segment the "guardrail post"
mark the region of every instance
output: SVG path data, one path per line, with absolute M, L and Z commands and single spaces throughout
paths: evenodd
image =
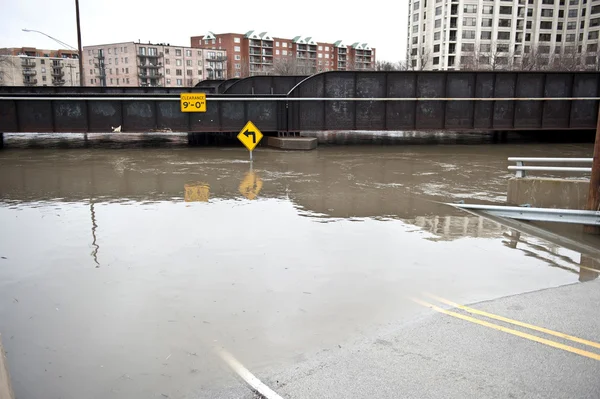
M 587 204 L 587 208 L 586 209 L 595 211 L 600 210 L 600 105 L 599 107 L 595 141 L 591 176 L 590 181 Z M 584 226 L 584 232 L 592 234 L 600 235 L 600 226 Z
M 517 170 L 516 172 L 516 176 L 517 178 L 521 178 L 525 177 L 525 171 L 523 170 Z M 522 167 L 524 166 L 524 162 L 522 161 L 516 161 L 517 167 Z

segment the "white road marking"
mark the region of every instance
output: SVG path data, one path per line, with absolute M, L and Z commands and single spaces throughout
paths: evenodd
M 224 362 L 241 378 L 254 390 L 267 399 L 283 399 L 283 398 L 263 383 L 248 370 L 236 359 L 228 352 L 222 348 L 215 348 L 215 350 Z

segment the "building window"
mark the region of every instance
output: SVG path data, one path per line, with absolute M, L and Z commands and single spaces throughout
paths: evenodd
M 177 86 L 182 86 L 182 79 L 176 79 L 176 82 Z
M 325 54 L 325 58 L 331 58 L 329 56 L 331 55 L 327 54 L 329 53 Z
M 176 76 L 181 76 L 183 75 L 182 70 L 183 69 L 176 69 Z
M 94 73 L 93 69 L 90 69 L 90 73 L 89 71 L 90 75 L 91 75 L 95 74 Z M 42 72 L 44 72 L 43 70 Z
M 182 50 L 180 49 L 176 49 L 175 51 L 175 55 L 177 56 L 181 56 L 182 54 Z
M 181 66 L 182 64 L 182 60 L 180 59 L 176 59 L 176 66 Z
M 170 59 L 166 58 L 168 59 L 165 59 L 165 63 L 166 65 L 170 65 Z
M 492 27 L 492 22 L 494 21 L 490 18 L 483 18 L 482 21 L 481 26 L 484 27 Z
M 415 2 L 414 2 L 413 6 L 413 10 L 415 11 L 419 9 L 420 7 L 420 3 L 421 2 L 417 1 Z
M 130 83 L 130 79 L 128 78 L 126 78 L 127 85 L 128 84 Z
M 275 52 L 276 55 L 280 55 L 280 51 L 278 48 Z
M 318 46 L 318 51 L 323 51 L 323 47 L 322 46 Z
M 166 75 L 170 75 L 170 70 L 168 67 L 165 71 Z
M 496 52 L 500 52 L 504 53 L 509 52 L 509 45 L 507 44 L 498 44 L 496 50 Z
M 239 78 L 241 76 L 240 72 L 235 72 L 235 77 Z
M 465 39 L 475 39 L 475 31 L 473 30 L 463 30 L 462 34 L 462 38 Z
M 113 84 L 113 78 L 110 78 L 110 84 Z M 110 50 L 110 49 L 109 48 L 109 50 Z
M 241 41 L 240 37 L 234 37 L 234 43 L 240 43 Z
M 235 61 L 236 60 L 241 60 L 241 55 L 237 54 L 234 56 Z
M 463 12 L 466 13 L 477 13 L 477 5 L 464 5 Z
M 435 15 L 438 16 L 442 14 L 442 8 L 443 7 L 439 6 L 435 8 Z M 418 14 L 414 14 L 417 16 L 417 19 L 413 19 L 413 21 L 418 21 Z
M 462 43 L 461 47 L 461 51 L 468 52 L 473 52 L 475 49 L 475 44 L 473 43 Z M 434 51 L 435 53 L 435 50 Z
M 191 57 L 192 55 L 192 50 L 186 50 L 186 55 L 187 57 Z
M 489 31 L 482 31 L 481 34 L 481 39 L 488 40 L 492 39 L 491 38 L 491 32 Z
M 467 17 L 463 18 L 463 26 L 476 26 L 476 18 L 472 17 Z
M 493 6 L 483 6 L 482 11 L 483 14 L 493 14 Z
M 419 26 L 420 25 L 417 24 L 413 25 L 413 27 L 412 32 L 414 33 L 418 33 L 419 27 Z
M 578 13 L 577 10 L 578 9 L 570 9 L 568 12 L 568 17 L 571 18 L 576 18 Z
M 576 22 L 568 22 L 567 25 L 567 30 L 575 30 L 576 28 Z
M 436 53 L 440 51 L 440 44 L 436 44 L 435 46 L 434 44 L 434 53 Z
M 541 22 L 540 23 L 540 29 L 552 29 L 552 21 L 543 21 Z
M 483 52 L 490 52 L 491 50 L 491 44 L 481 44 L 480 47 L 480 51 Z
M 553 9 L 545 9 L 545 8 L 541 10 L 541 17 L 553 17 Z
M 497 38 L 499 39 L 497 40 L 510 40 L 510 32 L 498 32 Z
M 94 79 L 90 79 L 90 84 L 94 84 Z
M 192 65 L 192 60 L 186 60 L 186 66 L 191 67 Z
M 323 54 L 322 53 L 318 53 L 318 58 L 323 58 Z
M 236 52 L 240 52 L 240 46 L 234 46 L 234 51 Z
M 47 76 L 45 75 L 42 76 L 42 81 L 46 81 L 47 80 Z
M 588 38 L 589 40 L 593 40 L 598 39 L 599 35 L 599 31 L 592 31 L 588 33 Z
M 330 50 L 331 49 L 327 46 L 326 45 L 325 50 L 326 52 Z M 333 52 L 333 47 L 332 50 Z
M 511 27 L 511 20 L 509 19 L 500 19 L 498 25 L 500 27 Z
M 434 28 L 440 28 L 441 26 L 441 19 L 436 19 L 434 23 Z
M 128 57 L 125 57 L 125 63 L 128 63 Z
M 128 74 L 129 73 L 129 69 L 127 68 L 125 68 L 126 73 Z
M 435 32 L 434 35 L 434 40 L 440 40 L 440 36 L 441 36 L 440 32 Z
M 287 48 L 288 46 L 287 47 L 287 42 L 283 42 L 282 45 L 282 47 Z
M 283 56 L 287 55 L 288 51 L 287 53 L 287 50 L 282 50 L 282 55 L 285 55 Z
M 166 79 L 166 84 L 169 85 L 171 84 L 171 79 Z
M 168 55 L 169 53 L 169 48 L 164 48 L 164 54 Z
M 186 71 L 186 75 L 191 77 L 192 75 L 193 77 L 193 70 L 189 69 L 187 70 Z
M 551 41 L 552 35 L 550 34 L 540 34 L 539 37 L 539 41 L 543 42 L 547 42 Z
M 241 69 L 241 64 L 235 64 L 235 69 Z

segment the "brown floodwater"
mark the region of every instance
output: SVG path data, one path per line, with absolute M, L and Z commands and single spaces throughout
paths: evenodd
M 0 154 L 0 328 L 17 398 L 68 398 L 235 397 L 242 388 L 209 349 L 215 345 L 224 346 L 252 371 L 271 364 L 293 364 L 323 350 L 357 341 L 389 329 L 419 313 L 405 298 L 426 290 L 465 303 L 579 282 L 583 254 L 531 236 L 519 235 L 500 224 L 454 209 L 443 202 L 503 203 L 506 197 L 508 156 L 590 157 L 593 144 L 538 143 L 429 145 L 426 140 L 417 145 L 321 147 L 312 152 L 285 152 L 259 147 L 250 165 L 247 151 L 236 147 L 189 148 L 182 137 L 121 141 L 105 137 L 91 138 L 87 144 L 66 136 L 37 136 L 33 139 L 6 136 L 6 147 Z

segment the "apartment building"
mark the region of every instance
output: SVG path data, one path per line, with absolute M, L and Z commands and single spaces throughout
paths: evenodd
M 227 79 L 227 52 L 222 50 L 217 51 L 178 46 L 162 43 L 157 44 L 134 42 L 119 43 L 88 46 L 83 47 L 83 60 L 87 86 L 160 87 L 191 87 L 203 80 L 210 79 Z
M 24 47 L 20 48 L 0 48 L 0 86 L 79 86 L 79 75 L 78 52 L 71 50 L 50 50 L 38 49 L 31 47 Z
M 598 41 L 600 26 L 600 0 L 409 0 L 409 11 L 407 59 L 413 68 L 422 70 L 483 69 L 510 69 L 528 68 L 535 64 L 535 68 L 558 67 L 598 68 Z
M 333 70 L 373 70 L 375 65 L 375 50 L 366 43 L 357 42 L 347 46 L 341 40 L 331 43 L 316 41 L 313 37 L 300 35 L 292 38 L 275 37 L 267 32 L 249 31 L 244 34 L 238 33 L 227 33 L 217 34 L 211 31 L 204 35 L 191 37 L 191 47 L 215 50 L 225 50 L 229 55 L 228 76 L 240 78 L 249 76 L 277 74 L 286 75 L 307 75 L 319 72 Z

